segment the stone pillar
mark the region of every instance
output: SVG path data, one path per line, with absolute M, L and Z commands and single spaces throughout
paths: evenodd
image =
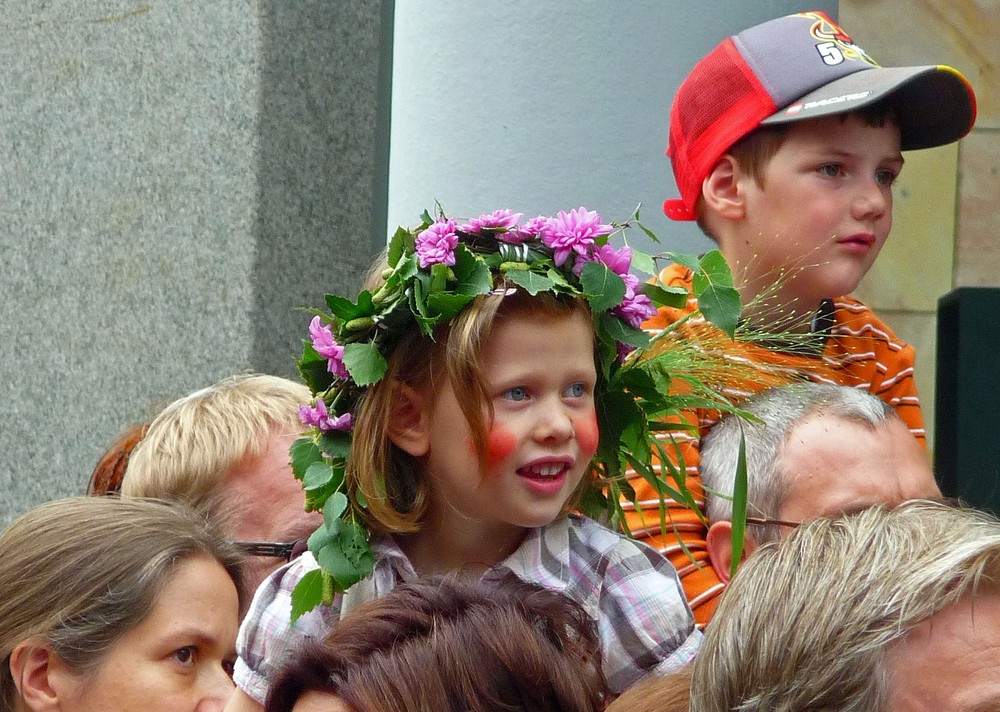
M 0 51 L 0 283 L 0 381 L 4 393 L 0 411 L 0 525 L 44 499 L 82 492 L 97 457 L 126 424 L 151 417 L 165 402 L 245 368 L 292 376 L 307 318 L 294 307 L 321 303 L 325 291 L 356 291 L 362 271 L 383 239 L 392 0 L 281 0 L 146 3 L 117 0 L 32 2 L 20 0 L 4 5 Z

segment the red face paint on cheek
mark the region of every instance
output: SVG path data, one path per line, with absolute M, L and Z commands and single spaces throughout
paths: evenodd
M 514 435 L 500 426 L 495 425 L 490 428 L 487 438 L 487 472 L 491 471 L 508 457 L 513 452 L 517 445 L 517 441 Z
M 596 453 L 599 440 L 599 430 L 596 415 L 596 411 L 592 410 L 589 414 L 576 419 L 573 424 L 575 435 L 583 456 L 589 459 Z

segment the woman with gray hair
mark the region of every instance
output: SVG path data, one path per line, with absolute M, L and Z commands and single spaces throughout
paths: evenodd
M 83 497 L 51 501 L 24 514 L 0 535 L 0 656 L 4 662 L 0 675 L 0 712 L 126 712 L 212 712 L 222 709 L 234 687 L 230 678 L 239 613 L 243 600 L 238 554 L 197 512 L 175 505 L 151 500 Z

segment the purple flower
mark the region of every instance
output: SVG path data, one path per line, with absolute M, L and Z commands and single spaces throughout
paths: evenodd
M 329 416 L 325 402 L 321 399 L 317 399 L 315 407 L 305 405 L 299 406 L 299 418 L 304 425 L 317 427 L 321 432 L 334 431 L 350 431 L 352 426 L 352 416 L 349 412 L 339 416 Z
M 344 348 L 336 342 L 329 327 L 323 325 L 320 316 L 315 316 L 310 323 L 309 328 L 313 347 L 319 355 L 328 360 L 328 371 L 338 378 L 346 379 L 350 377 L 343 360 Z
M 631 276 L 634 281 L 633 290 L 638 282 L 638 278 L 629 274 L 629 270 L 633 253 L 630 248 L 626 246 L 618 250 L 608 243 L 598 247 L 583 259 L 579 259 L 575 262 L 573 270 L 575 275 L 579 277 L 585 264 L 592 261 L 602 263 L 628 283 Z
M 582 207 L 569 212 L 560 211 L 555 218 L 549 220 L 541 236 L 544 243 L 554 250 L 554 261 L 557 266 L 563 265 L 572 253 L 583 256 L 587 256 L 594 244 L 595 238 L 610 234 L 613 229 L 610 225 L 601 224 L 600 214 Z
M 617 359 L 619 363 L 624 363 L 627 358 L 635 349 L 635 347 L 617 340 L 616 344 L 617 350 Z
M 505 233 L 498 234 L 497 239 L 508 243 L 517 244 L 521 244 L 537 238 L 545 228 L 550 218 L 543 216 L 538 216 L 529 220 L 525 224 Z
M 514 213 L 509 209 L 499 209 L 488 215 L 485 214 L 473 219 L 458 228 L 461 231 L 474 234 L 479 234 L 486 230 L 500 230 L 509 231 L 515 228 L 523 213 Z
M 640 328 L 643 322 L 655 315 L 657 311 L 649 297 L 641 293 L 636 293 L 631 289 L 627 289 L 625 297 L 620 305 L 612 310 L 612 314 L 623 319 L 634 328 Z
M 415 245 L 421 269 L 436 264 L 455 265 L 455 260 L 454 250 L 457 246 L 458 240 L 455 221 L 451 219 L 445 220 L 440 219 L 418 234 Z

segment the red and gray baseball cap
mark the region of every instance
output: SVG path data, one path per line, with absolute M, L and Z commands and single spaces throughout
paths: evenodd
M 971 130 L 976 116 L 976 98 L 970 83 L 958 70 L 945 66 L 881 67 L 825 14 L 817 11 L 790 15 L 759 24 L 726 39 L 696 65 L 677 91 L 670 114 L 669 145 L 667 149 L 681 198 L 664 202 L 664 213 L 673 220 L 693 220 L 702 183 L 717 161 L 735 142 L 759 126 L 787 123 L 853 111 L 891 95 L 898 112 L 902 150 L 929 148 L 957 141 Z

